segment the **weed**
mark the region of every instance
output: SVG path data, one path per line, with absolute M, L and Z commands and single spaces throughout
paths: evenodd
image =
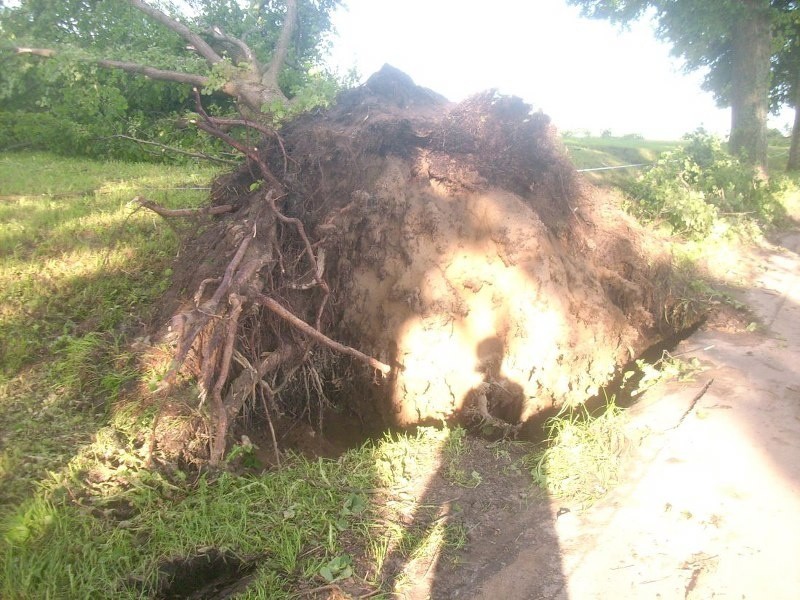
M 635 361 L 636 370 L 625 371 L 621 386 L 624 390 L 629 381 L 636 381 L 635 387 L 629 391 L 632 398 L 640 395 L 664 381 L 670 380 L 681 381 L 689 381 L 693 379 L 694 375 L 704 370 L 697 358 L 693 357 L 687 361 L 672 355 L 668 351 L 664 350 L 661 357 L 652 363 L 642 359 Z
M 612 398 L 607 404 L 605 411 L 599 417 L 593 417 L 583 408 L 567 411 L 547 421 L 548 437 L 546 448 L 529 456 L 527 463 L 534 481 L 553 496 L 584 506 L 589 505 L 601 497 L 616 483 L 619 472 L 621 457 L 626 450 L 627 444 L 623 429 L 626 419 L 624 412 L 615 405 Z

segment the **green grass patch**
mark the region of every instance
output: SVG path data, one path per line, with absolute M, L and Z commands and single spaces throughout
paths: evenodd
M 571 158 L 577 169 L 592 169 L 602 167 L 614 167 L 631 164 L 653 163 L 661 153 L 674 150 L 681 146 L 681 141 L 652 141 L 629 136 L 627 137 L 564 137 L 563 141 Z M 632 181 L 642 172 L 641 168 L 596 171 L 584 173 L 585 177 L 593 183 L 603 186 L 623 187 Z
M 98 431 L 92 443 L 81 450 L 66 467 L 41 484 L 38 491 L 0 519 L 0 598 L 148 598 L 159 588 L 159 566 L 171 558 L 190 557 L 212 547 L 256 564 L 255 578 L 242 598 L 285 598 L 304 585 L 321 585 L 354 576 L 368 585 L 380 586 L 385 558 L 409 561 L 436 554 L 443 547 L 463 547 L 465 531 L 434 518 L 408 527 L 402 515 L 426 513 L 411 487 L 422 473 L 432 472 L 451 431 L 421 428 L 416 434 L 391 436 L 348 452 L 335 461 L 289 456 L 281 469 L 249 477 L 228 473 L 193 475 L 177 471 L 169 478 L 144 467 L 144 451 L 119 431 L 118 422 Z
M 563 499 L 583 507 L 588 506 L 607 493 L 618 481 L 622 457 L 629 445 L 623 429 L 627 419 L 624 411 L 615 405 L 612 399 L 600 416 L 592 416 L 582 407 L 565 411 L 547 422 L 548 437 L 545 448 L 531 455 L 528 460 L 533 480 L 553 497 Z
M 86 441 L 104 418 L 108 404 L 116 398 L 121 387 L 138 376 L 134 359 L 125 349 L 129 334 L 139 328 L 170 281 L 172 261 L 180 240 L 164 220 L 132 207 L 129 200 L 140 193 L 168 206 L 197 206 L 206 200 L 207 191 L 175 188 L 206 187 L 215 171 L 207 168 L 115 163 L 57 157 L 42 153 L 0 154 L 0 353 L 0 501 L 5 504 L 24 497 L 49 469 L 63 465 L 81 441 Z

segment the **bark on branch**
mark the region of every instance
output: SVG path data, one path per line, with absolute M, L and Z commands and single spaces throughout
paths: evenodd
M 205 59 L 211 66 L 222 61 L 222 59 L 210 45 L 198 35 L 191 31 L 188 27 L 157 9 L 140 0 L 128 0 L 131 5 L 135 8 L 166 27 L 178 35 L 192 47 L 192 49 Z
M 267 308 L 299 330 L 314 340 L 340 353 L 353 357 L 386 375 L 391 372 L 392 367 L 351 347 L 342 344 L 330 338 L 306 323 L 300 319 L 273 299 L 262 294 L 258 296 L 258 302 Z
M 295 30 L 297 22 L 297 4 L 296 0 L 287 0 L 287 10 L 280 36 L 270 63 L 264 71 L 260 82 L 267 87 L 277 89 L 278 78 L 285 62 L 288 52 L 290 42 Z
M 103 59 L 88 60 L 103 68 L 122 70 L 126 72 L 144 75 L 151 79 L 191 85 L 199 87 L 203 87 L 208 84 L 208 78 L 204 76 L 183 72 L 159 69 L 137 63 Z M 19 55 L 25 54 L 47 58 L 54 58 L 57 54 L 57 50 L 48 48 L 14 47 L 14 52 Z
M 256 64 L 257 60 L 254 54 L 248 45 L 243 41 L 227 34 L 219 27 L 215 26 L 206 30 L 208 34 L 214 39 L 228 44 L 236 48 L 240 56 L 240 58 L 249 63 Z
M 112 69 L 119 69 L 131 73 L 141 74 L 151 79 L 192 85 L 202 87 L 208 84 L 208 78 L 204 76 L 176 71 L 163 70 L 148 66 L 130 62 L 101 59 L 95 62 L 99 66 Z

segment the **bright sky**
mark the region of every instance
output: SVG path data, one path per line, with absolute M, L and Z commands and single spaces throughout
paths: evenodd
M 488 88 L 499 88 L 501 93 L 517 95 L 551 116 L 560 131 L 588 129 L 596 135 L 608 128 L 616 135 L 639 133 L 650 139 L 676 139 L 700 126 L 724 136 L 730 131 L 730 111 L 716 108 L 712 95 L 701 90 L 702 73 L 683 74 L 680 61 L 670 56 L 670 46 L 656 40 L 650 22 L 639 23 L 622 32 L 607 22 L 580 18 L 578 8 L 569 6 L 562 0 L 401 0 L 347 0 L 348 8 L 336 14 L 335 23 L 338 35 L 330 62 L 344 72 L 354 64 L 364 80 L 386 62 L 406 72 L 420 85 L 428 87 L 456 102 Z M 770 124 L 782 129 L 786 117 Z

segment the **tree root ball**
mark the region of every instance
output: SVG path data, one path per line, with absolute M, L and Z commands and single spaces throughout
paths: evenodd
M 313 415 L 325 404 L 309 402 L 313 394 L 360 415 L 402 426 L 472 415 L 480 420 L 499 418 L 513 427 L 552 407 L 581 403 L 607 383 L 617 369 L 651 345 L 695 323 L 701 316 L 685 309 L 676 319 L 678 279 L 672 274 L 665 244 L 626 215 L 613 197 L 580 181 L 548 117 L 534 111 L 520 100 L 486 92 L 454 105 L 387 65 L 361 87 L 344 92 L 331 109 L 304 116 L 285 126 L 279 138 L 265 138 L 258 154 L 285 187 L 275 204 L 285 218 L 301 220 L 316 260 L 312 265 L 296 226 L 272 219 L 255 226 L 273 238 L 261 240 L 262 266 L 255 280 L 234 291 L 243 303 L 236 349 L 250 365 L 288 345 L 297 348 L 263 380 L 277 393 L 269 400 L 279 412 Z M 190 298 L 205 280 L 221 277 L 241 238 L 231 234 L 237 227 L 249 233 L 264 201 L 264 190 L 251 190 L 261 175 L 251 162 L 219 181 L 213 193 L 214 203 L 236 207 L 190 245 L 182 278 L 176 284 L 179 297 Z M 312 326 L 318 319 L 322 334 L 391 366 L 388 375 L 320 345 L 256 301 L 259 293 L 270 297 Z M 226 387 L 246 370 L 241 360 L 233 366 Z M 330 288 L 327 296 L 315 282 L 315 270 Z M 255 392 L 246 404 L 257 404 Z

